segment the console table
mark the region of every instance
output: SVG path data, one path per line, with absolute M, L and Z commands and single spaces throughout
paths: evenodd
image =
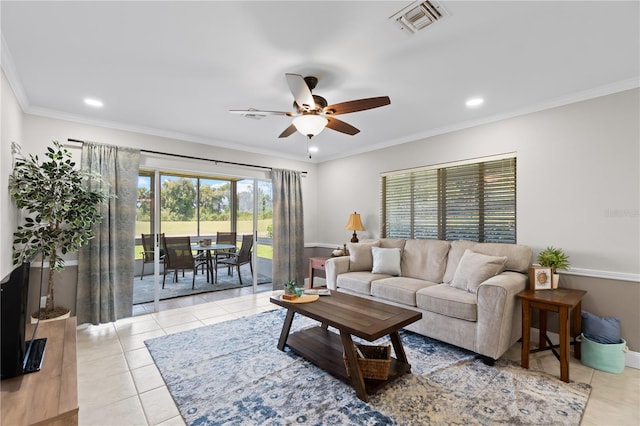
M 59 320 L 39 324 L 35 338 L 47 338 L 46 346 L 41 370 L 36 372 L 0 381 L 1 395 L 1 414 L 2 424 L 19 426 L 26 425 L 34 425 L 65 426 L 78 424 L 77 350 L 76 345 L 76 318 L 72 317 L 65 320 Z M 33 325 L 29 325 L 27 337 L 32 335 Z
M 540 340 L 539 350 L 554 349 L 554 346 L 546 347 L 546 320 L 547 312 L 557 312 L 559 316 L 560 354 L 554 353 L 560 362 L 560 377 L 562 381 L 569 382 L 569 373 L 570 337 L 574 336 L 574 355 L 576 359 L 581 359 L 580 342 L 575 341 L 575 337 L 581 334 L 581 301 L 587 291 L 571 289 L 535 290 L 527 289 L 516 295 L 522 300 L 522 338 L 521 367 L 529 368 L 531 314 L 531 309 L 540 309 Z M 573 317 L 572 328 L 570 331 L 570 311 Z

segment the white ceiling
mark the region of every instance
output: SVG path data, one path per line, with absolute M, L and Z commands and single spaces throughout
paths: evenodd
M 269 116 L 259 121 L 228 113 L 228 109 L 259 109 L 291 111 L 293 100 L 285 79 L 286 72 L 319 77 L 315 93 L 324 96 L 330 104 L 361 98 L 389 95 L 391 106 L 339 116 L 362 131 L 353 137 L 327 129 L 310 141 L 320 149 L 311 161 L 318 162 L 536 110 L 636 87 L 640 76 L 640 2 L 586 1 L 495 1 L 441 1 L 451 16 L 410 37 L 403 33 L 388 18 L 411 2 L 405 1 L 301 1 L 97 2 L 1 1 L 2 66 L 26 113 L 56 117 L 307 161 L 307 139 L 298 132 L 284 140 L 277 137 L 290 123 L 291 117 Z M 485 98 L 484 106 L 473 109 L 465 107 L 466 99 L 477 96 Z M 82 99 L 95 97 L 105 102 L 102 109 L 85 106 Z

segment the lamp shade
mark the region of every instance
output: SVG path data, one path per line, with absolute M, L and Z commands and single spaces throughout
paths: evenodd
M 347 230 L 360 231 L 364 231 L 365 229 L 362 223 L 361 219 L 360 214 L 359 214 L 355 212 L 354 213 L 350 215 L 349 220 L 345 228 Z
M 293 124 L 299 132 L 308 137 L 312 137 L 320 133 L 324 129 L 328 122 L 328 119 L 324 116 L 312 114 L 306 114 L 301 116 L 297 117 L 293 120 Z

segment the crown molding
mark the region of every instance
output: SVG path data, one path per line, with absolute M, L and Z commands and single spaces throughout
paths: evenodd
M 0 34 L 1 41 L 0 42 L 0 65 L 17 100 L 23 112 L 27 110 L 29 106 L 29 101 L 24 91 L 22 83 L 16 70 L 14 61 L 4 37 Z
M 24 113 L 107 128 L 197 143 L 234 150 L 242 150 L 253 153 L 297 161 L 304 161 L 315 164 L 330 161 L 402 144 L 417 141 L 435 136 L 504 120 L 528 114 L 592 99 L 640 87 L 640 77 L 635 77 L 567 95 L 504 113 L 442 127 L 373 145 L 360 149 L 349 151 L 344 151 L 341 155 L 330 156 L 320 161 L 312 159 L 302 159 L 296 156 L 256 148 L 217 140 L 213 141 L 199 136 L 140 126 L 128 125 L 124 123 L 89 119 L 83 117 L 38 107 L 31 107 L 18 74 L 15 68 L 12 56 L 3 36 L 1 35 L 0 65 Z
M 66 121 L 87 125 L 147 135 L 188 142 L 196 143 L 218 148 L 223 148 L 236 151 L 249 152 L 262 155 L 297 161 L 306 161 L 293 155 L 288 155 L 277 152 L 261 149 L 236 143 L 231 143 L 218 140 L 213 141 L 209 139 L 195 135 L 158 129 L 149 127 L 131 125 L 119 122 L 105 120 L 89 119 L 85 117 L 49 109 L 37 107 L 30 107 L 23 111 L 27 114 Z M 307 162 L 314 163 L 312 160 Z
M 332 156 L 325 159 L 322 162 L 330 161 L 402 144 L 416 141 L 469 128 L 501 121 L 512 118 L 559 107 L 596 98 L 640 87 L 640 76 L 628 79 L 567 95 L 524 107 L 505 113 L 485 117 L 480 119 L 457 123 L 457 124 L 442 127 L 373 145 L 366 148 L 344 152 L 340 155 Z

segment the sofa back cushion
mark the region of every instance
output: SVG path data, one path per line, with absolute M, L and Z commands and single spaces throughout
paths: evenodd
M 402 276 L 424 280 L 441 284 L 447 261 L 447 254 L 449 250 L 449 242 L 440 240 L 422 239 L 406 240 L 402 256 L 402 262 L 401 266 Z
M 372 247 L 379 247 L 381 243 L 377 240 L 371 241 L 356 243 L 348 243 L 348 248 L 350 259 L 349 272 L 361 271 L 372 271 L 373 264 Z
M 469 249 L 475 252 L 491 256 L 506 257 L 507 259 L 504 266 L 504 271 L 511 271 L 523 273 L 527 274 L 532 261 L 532 251 L 530 247 L 524 245 L 504 243 L 480 243 L 469 241 L 459 240 L 451 242 L 451 247 L 449 251 L 443 282 L 450 284 L 452 282 L 459 263 L 465 251 Z
M 384 238 L 380 240 L 380 247 L 383 248 L 398 248 L 402 251 L 404 248 L 406 241 L 405 239 L 393 238 Z
M 479 243 L 474 246 L 473 251 L 492 256 L 504 256 L 508 258 L 505 264 L 505 270 L 510 271 L 524 273 L 528 273 L 530 267 L 532 263 L 532 251 L 530 247 L 524 245 L 501 243 Z

